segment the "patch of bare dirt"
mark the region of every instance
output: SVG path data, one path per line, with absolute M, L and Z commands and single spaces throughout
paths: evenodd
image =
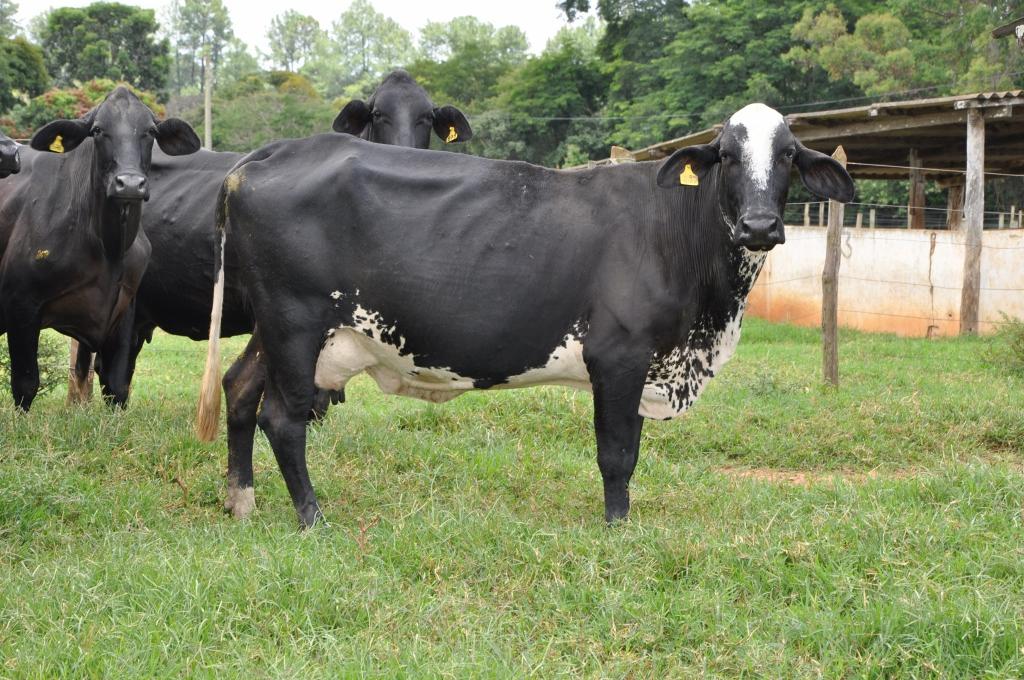
M 878 478 L 895 479 L 902 479 L 914 476 L 915 470 L 891 470 L 887 471 L 871 470 L 866 472 L 842 470 L 831 471 L 792 470 L 769 468 L 755 468 L 731 466 L 719 466 L 714 469 L 718 473 L 734 479 L 748 479 L 768 483 L 797 486 L 810 486 L 818 484 L 830 484 L 836 481 L 845 481 L 853 483 L 860 483 Z

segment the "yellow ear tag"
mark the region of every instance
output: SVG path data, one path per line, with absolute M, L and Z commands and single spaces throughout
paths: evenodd
M 456 141 L 458 138 L 458 134 L 456 131 L 455 126 L 450 126 L 448 135 L 445 140 L 445 143 L 450 143 Z
M 56 135 L 53 141 L 49 147 L 49 150 L 56 153 L 64 153 L 64 148 L 62 142 L 62 135 Z
M 690 164 L 686 164 L 679 178 L 680 184 L 686 186 L 699 186 L 699 178 L 693 171 Z

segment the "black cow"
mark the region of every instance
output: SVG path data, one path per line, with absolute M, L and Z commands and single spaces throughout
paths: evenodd
M 142 218 L 152 249 L 150 260 L 136 297 L 133 329 L 130 342 L 123 347 L 130 382 L 140 349 L 157 326 L 168 333 L 198 340 L 206 339 L 211 311 L 211 299 L 214 282 L 214 242 L 217 235 L 213 227 L 217 193 L 226 174 L 244 154 L 202 151 L 187 157 L 172 157 L 155 153 L 149 179 L 155 193 Z M 405 71 L 397 70 L 386 77 L 367 103 L 356 99 L 345 106 L 332 124 L 336 131 L 358 135 L 375 142 L 429 148 L 431 126 L 443 140 L 451 136 L 450 128 L 455 127 L 458 141 L 469 141 L 473 132 L 460 110 L 450 106 L 435 108 L 428 94 Z M 238 275 L 240 265 L 229 243 L 226 251 L 222 338 L 252 332 L 252 318 Z M 76 377 L 81 385 L 72 392 L 87 395 L 91 354 L 81 350 L 76 360 Z M 101 358 L 96 370 L 102 380 L 107 369 Z M 317 413 L 326 408 L 326 398 L 319 399 Z M 255 404 L 250 419 L 255 429 Z
M 0 179 L 5 178 L 20 171 L 20 154 L 18 144 L 0 132 Z
M 15 404 L 28 411 L 39 386 L 37 351 L 40 328 L 54 328 L 108 357 L 104 394 L 114 403 L 123 404 L 127 398 L 124 361 L 116 361 L 111 352 L 119 346 L 114 328 L 131 327 L 130 319 L 118 325 L 131 310 L 131 302 L 146 266 L 151 247 L 141 226 L 142 203 L 151 195 L 147 179 L 154 140 L 169 154 L 189 154 L 199 149 L 199 140 L 189 124 L 172 117 L 159 123 L 150 109 L 126 88 L 120 87 L 81 119 L 52 121 L 36 132 L 30 143 L 37 152 L 26 153 L 21 174 L 0 184 L 0 334 L 7 332 L 11 364 L 11 381 Z
M 404 70 L 398 69 L 388 75 L 367 102 L 353 100 L 345 106 L 334 121 L 333 129 L 338 132 L 360 136 L 368 141 L 405 147 L 425 149 L 429 148 L 431 129 L 446 143 L 470 141 L 472 132 L 466 117 L 454 106 L 435 107 L 426 91 Z
M 682 414 L 735 350 L 747 296 L 770 248 L 785 241 L 781 216 L 794 166 L 815 195 L 850 201 L 854 183 L 837 161 L 801 145 L 776 111 L 757 103 L 734 113 L 713 143 L 680 149 L 665 161 L 566 171 L 445 153 L 372 146 L 353 138 L 323 136 L 274 143 L 246 156 L 225 179 L 218 219 L 246 267 L 242 271 L 261 337 L 267 377 L 259 424 L 271 443 L 302 525 L 313 525 L 321 515 L 305 464 L 305 421 L 316 387 L 339 390 L 357 373 L 368 372 L 385 392 L 441 402 L 468 390 L 557 384 L 592 390 L 599 465 L 604 484 L 606 520 L 625 518 L 629 507 L 628 484 L 638 457 L 642 417 L 666 419 Z M 250 452 L 229 450 L 229 496 L 241 494 L 238 484 Z M 214 385 L 219 361 L 212 343 L 204 385 Z M 200 412 L 211 409 L 220 395 L 209 389 Z M 216 309 L 210 337 L 218 335 Z

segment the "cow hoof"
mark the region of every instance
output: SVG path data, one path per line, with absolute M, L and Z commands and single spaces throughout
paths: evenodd
M 629 507 L 627 505 L 623 507 L 610 507 L 606 508 L 605 519 L 609 526 L 614 526 L 623 523 L 628 520 Z
M 224 504 L 224 510 L 231 513 L 235 519 L 242 520 L 247 519 L 255 509 L 255 504 L 254 487 L 250 487 L 240 488 L 239 487 L 229 488 L 227 498 Z
M 304 530 L 313 528 L 317 526 L 329 526 L 324 516 L 317 503 L 314 502 L 298 510 L 300 530 Z

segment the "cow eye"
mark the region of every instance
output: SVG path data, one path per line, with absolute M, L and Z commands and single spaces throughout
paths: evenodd
M 726 152 L 721 152 L 720 154 L 720 158 L 722 162 L 730 162 L 733 160 L 733 156 L 730 153 Z
M 94 137 L 98 137 L 103 135 L 104 133 L 103 129 L 97 126 L 94 126 L 91 131 L 91 133 Z
M 383 113 L 379 110 L 373 110 L 371 114 L 374 119 L 378 120 L 382 117 Z
M 788 149 L 783 152 L 783 157 L 787 160 L 791 160 L 793 159 L 795 154 L 793 150 L 792 149 Z

